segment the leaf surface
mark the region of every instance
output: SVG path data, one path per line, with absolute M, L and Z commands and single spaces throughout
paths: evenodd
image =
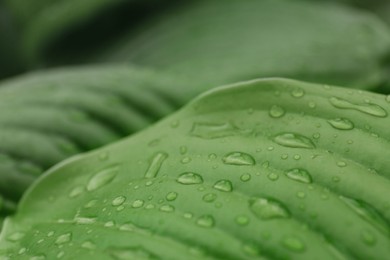
M 6 257 L 22 259 L 33 257 L 80 259 L 184 259 L 261 259 L 383 259 L 390 254 L 389 224 L 390 218 L 390 173 L 389 148 L 390 104 L 384 95 L 282 79 L 264 79 L 225 87 L 206 93 L 176 113 L 153 126 L 126 139 L 59 164 L 42 177 L 23 197 L 16 215 L 7 219 L 0 237 L 0 252 Z

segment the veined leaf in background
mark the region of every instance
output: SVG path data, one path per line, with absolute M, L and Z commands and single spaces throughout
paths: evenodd
M 14 16 L 19 25 L 21 36 L 20 36 L 24 54 L 33 66 L 40 63 L 53 62 L 57 63 L 82 60 L 88 55 L 89 51 L 98 48 L 96 47 L 104 48 L 104 42 L 108 39 L 112 37 L 114 32 L 120 34 L 122 27 L 129 29 L 150 14 L 171 5 L 175 1 L 145 0 L 140 1 L 136 0 L 64 0 L 60 1 L 40 0 L 31 1 L 17 0 L 5 0 L 5 7 L 9 9 Z
M 222 88 L 205 94 L 178 112 L 146 130 L 126 139 L 57 165 L 44 176 L 24 195 L 16 215 L 6 219 L 0 240 L 0 251 L 6 257 L 22 259 L 33 257 L 80 259 L 155 259 L 312 259 L 384 259 L 389 256 L 390 186 L 390 132 L 390 104 L 384 95 L 282 79 L 265 79 Z
M 0 194 L 11 200 L 17 200 L 28 186 L 45 170 L 69 156 L 101 146 L 142 129 L 164 116 L 174 111 L 195 95 L 188 92 L 193 90 L 181 88 L 177 80 L 172 79 L 165 75 L 144 69 L 135 68 L 130 66 L 110 65 L 79 67 L 71 69 L 60 69 L 43 72 L 33 73 L 3 82 L 0 86 Z
M 139 30 L 139 34 L 132 33 L 107 51 L 100 60 L 121 61 L 126 60 L 178 74 L 187 76 L 190 80 L 211 86 L 267 76 L 285 76 L 331 84 L 341 84 L 362 88 L 373 88 L 384 80 L 382 60 L 390 51 L 390 30 L 384 23 L 369 13 L 334 3 L 303 1 L 277 0 L 248 1 L 234 0 L 221 1 L 217 0 L 204 0 L 189 4 L 168 12 Z

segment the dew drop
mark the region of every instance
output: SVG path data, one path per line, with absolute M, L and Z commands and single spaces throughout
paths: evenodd
M 245 173 L 241 175 L 240 179 L 242 182 L 246 182 L 251 180 L 251 175 L 249 173 Z
M 253 256 L 258 256 L 260 253 L 258 249 L 258 248 L 253 245 L 250 245 L 248 244 L 243 246 L 243 250 L 246 255 Z
M 180 154 L 184 155 L 185 154 L 187 153 L 187 147 L 185 146 L 181 146 L 180 149 Z
M 300 98 L 304 96 L 305 94 L 304 90 L 300 88 L 296 88 L 292 90 L 291 95 L 296 98 Z
M 203 179 L 202 176 L 196 173 L 190 172 L 185 172 L 178 176 L 177 182 L 186 185 L 199 184 L 203 183 Z
M 116 260 L 120 260 L 139 259 L 158 259 L 158 257 L 150 252 L 141 247 L 112 247 L 107 249 L 107 251 L 112 258 Z
M 160 211 L 165 212 L 172 212 L 176 209 L 171 205 L 163 205 L 160 207 Z
M 260 219 L 264 220 L 268 220 L 278 218 L 287 218 L 291 215 L 290 214 L 286 207 L 281 203 L 280 202 L 273 199 L 256 197 L 258 198 L 253 198 L 249 200 L 249 203 L 250 209 L 254 214 L 254 215 Z
M 287 177 L 295 181 L 301 182 L 304 183 L 312 183 L 312 178 L 310 174 L 305 170 L 296 168 L 297 169 L 292 169 L 285 172 L 287 173 L 285 173 Z
M 200 217 L 199 217 L 196 222 L 197 225 L 201 227 L 210 228 L 214 226 L 215 225 L 215 221 L 213 217 L 210 215 L 204 215 Z
M 115 226 L 115 223 L 113 221 L 109 221 L 105 223 L 104 226 L 105 227 L 111 227 Z
M 168 201 L 172 201 L 176 200 L 176 199 L 178 195 L 178 193 L 174 192 L 169 192 L 166 196 L 166 200 Z
M 350 130 L 354 128 L 354 124 L 349 120 L 344 118 L 335 118 L 337 119 L 328 120 L 328 123 L 334 128 L 340 130 Z
M 208 193 L 204 195 L 202 199 L 204 199 L 202 200 L 208 203 L 214 202 L 217 198 L 217 195 L 214 193 Z
M 191 131 L 191 135 L 194 136 L 206 139 L 211 139 L 224 137 L 239 134 L 239 130 L 231 124 L 229 123 L 216 124 L 214 123 L 194 123 L 193 127 Z
M 315 146 L 313 142 L 308 138 L 304 136 L 298 134 L 292 133 L 283 133 L 274 137 L 273 141 L 279 145 L 291 148 L 302 148 L 311 149 L 315 148 Z
M 222 159 L 225 164 L 232 165 L 239 165 L 237 166 L 246 165 L 254 165 L 255 163 L 255 162 L 254 158 L 250 155 L 246 153 L 238 152 L 233 152 L 224 156 L 224 158 Z
M 16 232 L 14 233 L 13 233 L 7 237 L 7 240 L 14 242 L 21 240 L 25 235 L 25 233 L 21 232 Z
M 340 162 L 337 162 L 337 166 L 341 168 L 345 167 L 348 165 L 344 162 L 342 161 L 338 161 Z
M 344 109 L 351 109 L 377 117 L 385 117 L 387 116 L 387 112 L 380 106 L 375 104 L 370 103 L 366 104 L 355 104 L 343 99 L 334 97 L 331 97 L 329 100 L 332 105 L 337 108 Z
M 125 202 L 126 198 L 125 196 L 119 196 L 115 198 L 112 202 L 112 206 L 119 206 L 123 204 Z
M 272 172 L 267 175 L 267 176 L 269 180 L 274 181 L 278 180 L 279 179 L 279 175 L 276 173 Z
M 139 199 L 135 200 L 132 204 L 132 207 L 135 208 L 139 208 L 143 206 L 144 205 L 144 201 Z
M 269 115 L 274 118 L 279 118 L 285 115 L 285 111 L 282 107 L 275 105 L 274 105 L 270 108 L 269 113 Z
M 301 191 L 298 191 L 296 195 L 298 198 L 303 199 L 307 196 L 306 195 L 305 192 Z
M 233 186 L 231 182 L 232 181 L 226 180 L 220 180 L 218 181 L 214 184 L 213 188 L 218 190 L 220 191 L 227 192 L 231 192 L 233 190 Z
M 70 192 L 68 196 L 70 198 L 74 198 L 80 195 L 84 192 L 85 189 L 84 186 L 77 186 L 73 188 Z
M 110 167 L 96 173 L 89 181 L 87 185 L 87 190 L 90 191 L 94 191 L 110 183 L 116 176 L 118 172 L 119 167 L 117 166 L 113 166 L 115 167 Z
M 90 241 L 86 241 L 82 243 L 81 246 L 83 248 L 87 249 L 92 250 L 96 249 L 96 245 L 92 242 Z
M 249 218 L 247 216 L 241 215 L 239 217 L 238 215 L 235 219 L 235 221 L 238 225 L 243 226 L 248 225 L 249 223 Z
M 372 246 L 376 244 L 376 239 L 374 235 L 371 231 L 367 230 L 363 230 L 361 233 L 361 238 L 364 243 L 369 246 Z
M 284 246 L 288 249 L 295 252 L 301 252 L 305 251 L 305 246 L 301 240 L 296 237 L 290 236 L 283 239 L 282 244 Z
M 57 237 L 56 241 L 55 242 L 56 245 L 59 245 L 67 243 L 71 241 L 72 237 L 72 233 L 70 232 L 63 234 Z
M 155 178 L 157 175 L 164 161 L 167 159 L 168 155 L 167 153 L 163 152 L 159 152 L 153 157 L 148 169 L 147 170 L 144 176 L 146 178 Z
M 84 208 L 91 208 L 95 207 L 98 203 L 98 200 L 94 199 L 95 200 L 91 200 L 84 205 Z
M 28 259 L 33 260 L 45 260 L 46 258 L 46 256 L 42 254 L 34 256 L 33 256 L 30 258 Z
M 102 152 L 98 155 L 98 159 L 101 161 L 106 161 L 109 157 L 109 153 L 108 151 L 104 151 Z
M 387 95 L 386 98 L 386 100 L 389 104 L 390 102 L 390 95 Z
M 188 156 L 184 157 L 181 161 L 182 164 L 187 164 L 191 162 L 193 160 L 189 157 Z

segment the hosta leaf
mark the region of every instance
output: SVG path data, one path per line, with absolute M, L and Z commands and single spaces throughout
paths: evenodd
M 389 146 L 390 104 L 383 95 L 281 79 L 265 79 L 221 88 L 203 95 L 178 112 L 146 130 L 121 141 L 57 165 L 38 181 L 24 196 L 16 215 L 6 220 L 1 236 L 0 250 L 5 257 L 24 259 L 35 257 L 78 259 L 264 259 L 386 259 L 390 254 L 389 224 L 390 218 L 390 151 Z
M 101 43 L 111 37 L 113 32 L 119 33 L 124 25 L 128 30 L 139 20 L 146 17 L 149 12 L 155 11 L 166 1 L 156 0 L 145 0 L 141 1 L 133 0 L 126 1 L 122 0 L 71 0 L 61 1 L 39 0 L 34 1 L 12 0 L 5 0 L 5 5 L 14 15 L 19 24 L 24 54 L 29 58 L 30 62 L 55 61 L 68 61 L 74 59 L 80 60 L 83 57 L 92 49 L 96 46 L 102 47 Z M 169 3 L 164 3 L 164 5 L 169 5 Z M 88 42 L 87 46 L 84 41 Z
M 168 12 L 146 26 L 136 34 L 132 32 L 116 45 L 108 49 L 101 59 L 120 61 L 127 60 L 189 77 L 193 81 L 210 86 L 267 76 L 285 76 L 333 84 L 343 84 L 363 88 L 372 88 L 383 81 L 382 58 L 390 52 L 390 32 L 388 27 L 373 15 L 341 5 L 321 2 L 277 0 L 248 1 L 234 0 L 223 1 L 215 0 L 207 0 L 189 4 Z
M 33 180 L 49 167 L 72 155 L 98 147 L 140 130 L 164 116 L 174 111 L 190 98 L 187 90 L 177 91 L 179 84 L 167 76 L 143 69 L 139 69 L 128 66 L 106 66 L 81 67 L 72 69 L 61 69 L 37 73 L 33 73 L 4 82 L 0 86 L 0 194 L 10 199 L 18 199 Z

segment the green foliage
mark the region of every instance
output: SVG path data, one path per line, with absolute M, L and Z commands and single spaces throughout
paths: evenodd
M 203 95 L 176 113 L 153 126 L 121 141 L 66 161 L 53 168 L 37 181 L 23 197 L 16 215 L 7 219 L 0 240 L 0 250 L 5 258 L 32 259 L 64 257 L 68 259 L 159 259 L 241 259 L 384 259 L 390 255 L 389 236 L 390 208 L 389 202 L 390 192 L 390 132 L 390 101 L 386 96 L 367 92 L 281 79 L 265 79 L 220 88 Z
M 333 3 L 281 0 L 244 1 L 230 0 L 225 1 L 213 0 L 204 0 L 184 5 L 169 11 L 147 24 L 136 33 L 132 31 L 117 44 L 107 50 L 105 55 L 101 55 L 100 60 L 123 61 L 130 61 L 137 64 L 145 65 L 179 75 L 185 75 L 192 81 L 213 86 L 261 77 L 282 76 L 330 84 L 339 84 L 362 88 L 372 88 L 382 83 L 386 74 L 383 70 L 383 57 L 390 53 L 390 35 L 388 27 L 381 21 L 369 13 Z
M 64 159 L 81 152 L 96 148 L 138 131 L 142 129 L 164 116 L 174 111 L 190 99 L 185 89 L 180 92 L 174 91 L 179 87 L 178 81 L 161 74 L 150 71 L 129 66 L 111 65 L 106 65 L 53 70 L 48 72 L 36 72 L 4 82 L 0 86 L 0 194 L 11 200 L 17 200 L 28 186 L 45 170 Z

